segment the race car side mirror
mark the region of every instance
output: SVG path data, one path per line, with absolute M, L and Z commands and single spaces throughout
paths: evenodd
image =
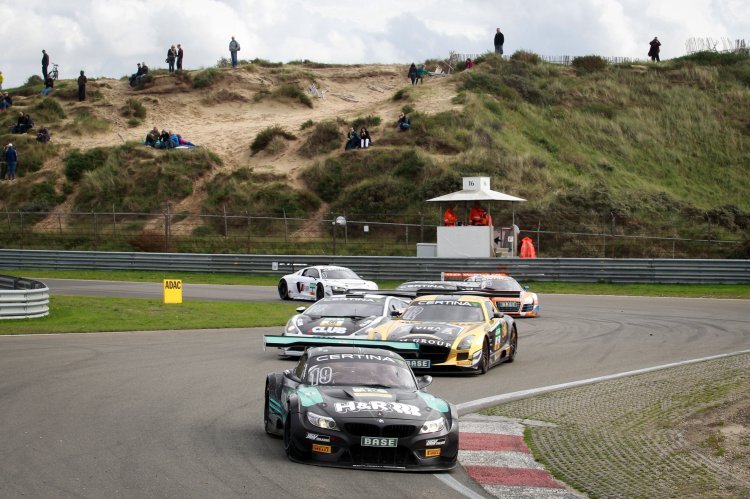
M 402 312 L 400 310 L 396 309 L 397 310 L 391 310 L 390 312 L 390 316 L 393 317 L 398 317 L 400 316 Z
M 417 379 L 418 389 L 422 389 L 428 386 L 432 383 L 433 379 L 432 376 L 428 375 L 423 375 Z
M 523 289 L 527 291 L 529 290 L 529 286 L 528 285 L 524 285 L 523 288 Z
M 306 309 L 306 307 L 302 306 L 299 307 L 294 310 L 298 313 L 301 313 L 305 311 Z
M 283 372 L 284 376 L 294 381 L 298 382 L 300 381 L 299 379 L 294 373 L 292 369 L 288 369 Z
M 503 318 L 504 316 L 505 315 L 501 312 L 494 312 L 493 314 L 493 318 Z

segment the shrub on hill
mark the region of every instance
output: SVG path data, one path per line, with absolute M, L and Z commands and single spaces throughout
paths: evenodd
M 147 110 L 140 101 L 134 98 L 128 98 L 121 110 L 121 115 L 124 117 L 129 118 L 128 123 L 131 127 L 137 126 L 142 123 L 147 114 Z
M 108 120 L 92 115 L 89 109 L 83 108 L 84 109 L 79 109 L 72 123 L 68 124 L 66 127 L 71 133 L 78 136 L 104 132 L 110 129 L 111 124 Z
M 70 151 L 64 160 L 65 166 L 65 176 L 71 181 L 76 182 L 81 179 L 85 172 L 101 167 L 109 156 L 109 151 L 104 148 L 94 148 L 83 152 L 77 149 Z
M 378 116 L 366 115 L 368 116 L 361 117 L 361 116 L 354 119 L 351 125 L 355 130 L 359 131 L 363 126 L 369 128 L 375 127 L 379 126 L 381 122 L 381 118 Z
M 338 125 L 333 121 L 325 121 L 315 124 L 313 129 L 304 142 L 299 151 L 300 155 L 304 157 L 310 158 L 320 154 L 324 154 L 335 150 L 343 145 L 344 139 Z
M 66 117 L 64 110 L 56 100 L 46 96 L 33 107 L 32 116 L 35 120 L 37 126 L 58 121 Z
M 153 150 L 136 143 L 128 143 L 118 147 L 103 149 L 100 154 L 106 154 L 106 160 L 83 176 L 79 182 L 79 189 L 74 201 L 74 208 L 83 211 L 110 211 L 114 208 L 118 211 L 143 213 L 158 211 L 165 202 L 176 203 L 192 193 L 195 181 L 221 162 L 217 156 L 206 149 L 178 150 L 172 149 L 160 151 Z
M 541 59 L 539 55 L 533 52 L 524 50 L 518 50 L 511 55 L 510 59 L 514 61 L 524 62 L 535 65 L 540 63 Z
M 203 88 L 207 88 L 211 86 L 219 80 L 221 76 L 221 72 L 216 69 L 209 68 L 204 70 L 194 73 L 190 76 L 190 80 L 193 87 L 197 89 Z
M 302 90 L 292 84 L 285 84 L 277 87 L 273 90 L 265 89 L 266 88 L 260 90 L 254 95 L 253 100 L 258 103 L 266 98 L 274 98 L 280 100 L 289 100 L 298 101 L 308 107 L 312 108 L 313 104 L 312 99 Z
M 251 144 L 250 147 L 253 155 L 267 148 L 274 138 L 280 137 L 286 140 L 296 140 L 297 138 L 295 135 L 287 131 L 282 127 L 278 125 L 273 125 L 275 126 L 265 128 L 259 133 Z
M 603 71 L 607 66 L 607 61 L 602 57 L 595 55 L 589 55 L 587 56 L 574 57 L 570 64 L 576 69 L 577 74 L 585 74 Z
M 10 211 L 18 211 L 26 213 L 51 211 L 67 197 L 64 193 L 57 193 L 55 186 L 57 175 L 53 172 L 43 172 L 38 174 L 30 181 L 17 181 L 12 184 L 8 182 L 0 182 L 0 206 Z M 29 215 L 24 217 L 25 223 L 36 223 L 43 215 L 33 216 Z M 22 170 L 19 170 L 20 179 Z
M 249 99 L 238 93 L 223 88 L 216 91 L 208 93 L 202 100 L 203 103 L 207 105 L 211 105 L 232 102 L 248 102 Z
M 319 208 L 320 200 L 313 194 L 306 190 L 298 190 L 290 187 L 285 176 L 276 174 L 256 174 L 251 168 L 243 167 L 233 172 L 217 174 L 206 186 L 207 197 L 203 204 L 204 211 L 208 213 L 217 213 L 225 211 L 235 214 L 246 213 L 256 215 L 261 214 L 269 216 L 306 217 Z M 228 220 L 229 225 L 240 226 L 247 224 L 245 219 Z

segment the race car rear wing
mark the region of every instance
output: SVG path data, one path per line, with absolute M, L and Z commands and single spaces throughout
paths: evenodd
M 411 353 L 419 351 L 420 344 L 412 342 L 402 342 L 340 338 L 318 338 L 306 337 L 296 338 L 293 336 L 269 335 L 263 335 L 264 347 L 264 351 L 268 346 L 283 347 L 309 347 L 332 346 L 349 346 L 369 348 L 377 348 L 389 350 L 399 353 Z
M 507 298 L 512 297 L 519 298 L 522 292 L 517 291 L 501 291 L 486 289 L 484 288 L 480 290 L 459 289 L 457 290 L 442 290 L 438 291 L 434 290 L 417 290 L 417 296 L 438 295 L 465 295 L 486 297 L 491 299 L 494 298 Z

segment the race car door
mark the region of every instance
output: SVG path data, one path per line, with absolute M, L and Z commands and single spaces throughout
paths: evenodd
M 318 269 L 311 267 L 303 270 L 297 283 L 297 291 L 300 295 L 307 296 L 315 296 L 316 289 L 320 275 Z
M 500 357 L 500 350 L 507 340 L 507 328 L 504 327 L 505 322 L 501 319 L 494 319 L 493 316 L 497 310 L 491 300 L 486 300 L 484 303 L 484 307 L 489 321 L 492 326 L 489 332 L 491 359 L 491 363 L 494 363 L 498 361 Z

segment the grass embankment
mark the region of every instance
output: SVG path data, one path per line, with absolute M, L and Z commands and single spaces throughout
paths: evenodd
M 41 319 L 0 321 L 0 335 L 44 333 L 62 333 L 183 329 L 236 328 L 272 326 L 283 325 L 299 304 L 280 303 L 276 304 L 203 301 L 187 301 L 179 305 L 166 305 L 157 300 L 113 298 L 52 296 L 49 316 Z
M 528 426 L 524 437 L 536 459 L 545 465 L 557 478 L 593 497 L 748 497 L 750 493 L 750 449 L 746 435 L 750 432 L 750 353 L 557 392 L 505 404 L 484 412 L 492 415 L 545 421 L 556 426 Z

